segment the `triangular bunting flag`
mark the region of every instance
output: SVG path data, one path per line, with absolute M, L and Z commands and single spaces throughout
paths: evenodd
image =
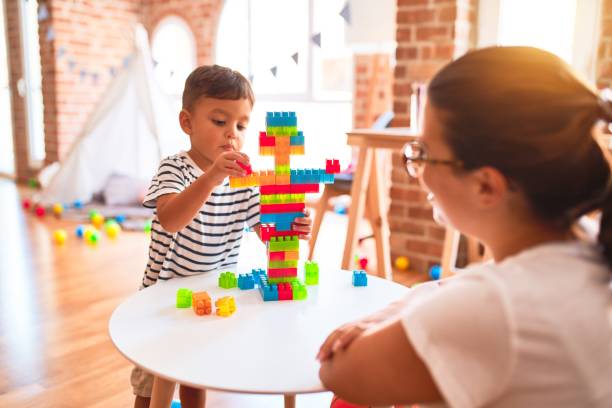
M 64 47 L 62 46 L 60 46 L 57 52 L 57 57 L 58 59 L 62 57 L 65 53 L 66 51 Z
M 116 68 L 114 67 L 110 67 L 109 69 L 109 73 L 111 77 L 115 77 L 116 73 Z
M 321 33 L 318 33 L 313 36 L 312 37 L 312 41 L 319 47 L 321 47 Z
M 68 62 L 69 70 L 72 71 L 73 71 L 76 66 L 76 62 L 74 60 L 70 59 Z
M 85 69 L 81 69 L 79 75 L 80 75 L 80 79 L 81 81 L 86 77 L 87 73 Z
M 277 66 L 275 66 L 270 69 L 270 70 L 274 77 L 278 76 L 277 75 Z
M 249 80 L 252 84 L 254 80 L 254 75 L 252 74 L 251 73 L 248 77 Z
M 44 3 L 40 5 L 38 12 L 38 21 L 42 21 L 46 20 L 49 16 L 48 10 L 45 4 Z
M 291 56 L 295 63 L 298 64 L 299 58 L 299 53 L 297 52 L 295 53 Z
M 351 20 L 350 7 L 349 1 L 347 1 L 342 9 L 339 14 L 342 16 L 346 24 L 351 24 Z

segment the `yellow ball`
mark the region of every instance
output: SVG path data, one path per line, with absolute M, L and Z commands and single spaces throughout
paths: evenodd
M 105 226 L 106 233 L 109 238 L 114 239 L 118 236 L 121 230 L 121 228 L 118 223 L 114 222 L 115 223 L 107 223 Z
M 66 231 L 62 229 L 58 229 L 53 232 L 53 238 L 54 242 L 58 245 L 63 245 L 67 239 L 67 235 Z
M 395 263 L 396 268 L 403 271 L 408 270 L 410 263 L 409 259 L 405 256 L 400 256 L 396 258 Z
M 64 209 L 64 207 L 62 204 L 58 203 L 57 203 L 53 205 L 53 213 L 58 216 L 59 216 L 63 213 Z
M 91 221 L 94 226 L 99 229 L 104 223 L 105 219 L 104 218 L 101 214 L 97 213 L 96 213 L 91 216 Z

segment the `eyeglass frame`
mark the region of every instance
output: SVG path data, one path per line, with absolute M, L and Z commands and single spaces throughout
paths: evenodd
M 408 175 L 418 179 L 421 172 L 422 166 L 424 163 L 435 164 L 448 165 L 462 168 L 464 165 L 464 161 L 457 159 L 436 159 L 427 157 L 427 150 L 421 141 L 416 140 L 406 143 L 402 149 L 402 158 L 405 170 L 407 171 Z M 410 148 L 413 152 L 412 146 L 419 146 L 419 157 L 407 157 L 406 151 Z

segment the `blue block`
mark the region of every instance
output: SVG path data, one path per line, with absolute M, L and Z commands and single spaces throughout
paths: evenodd
M 238 278 L 238 285 L 239 289 L 244 290 L 253 289 L 255 285 L 255 281 L 253 275 L 251 274 L 240 274 Z
M 290 145 L 293 146 L 303 146 L 305 145 L 305 141 L 302 130 L 297 132 L 299 133 L 295 136 L 291 136 L 290 139 Z
M 367 276 L 364 270 L 355 270 L 353 271 L 352 282 L 353 286 L 358 287 L 363 287 L 367 286 Z
M 278 301 L 278 289 L 276 284 L 269 285 L 267 275 L 262 271 L 256 274 L 256 279 L 259 291 L 264 301 Z
M 292 223 L 296 218 L 305 216 L 302 212 L 292 212 L 290 213 L 268 213 L 260 215 L 260 222 L 268 224 L 271 223 L 275 223 L 278 231 L 279 223 L 284 225 Z

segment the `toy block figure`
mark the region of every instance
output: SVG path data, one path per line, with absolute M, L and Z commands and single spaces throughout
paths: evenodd
M 187 308 L 191 307 L 192 295 L 192 291 L 188 289 L 184 288 L 180 288 L 177 290 L 176 301 L 176 307 L 179 308 Z
M 295 112 L 267 112 L 266 117 L 266 131 L 259 134 L 259 143 L 260 155 L 274 157 L 274 171 L 260 171 L 244 177 L 230 177 L 230 187 L 260 186 L 260 203 L 261 239 L 266 243 L 268 257 L 267 274 L 253 274 L 254 282 L 258 286 L 264 301 L 276 300 L 305 299 L 307 295 L 306 287 L 298 279 L 298 269 L 299 251 L 298 232 L 292 230 L 295 219 L 304 216 L 305 202 L 305 194 L 318 192 L 321 184 L 330 184 L 334 182 L 334 175 L 340 171 L 339 161 L 334 159 L 326 160 L 325 168 L 305 169 L 291 169 L 291 155 L 303 155 L 305 150 L 305 138 L 303 132 L 298 130 L 297 117 Z M 306 284 L 318 284 L 318 265 L 307 263 Z
M 319 274 L 319 267 L 317 262 L 313 261 L 306 261 L 305 266 L 305 281 L 306 285 L 316 285 L 318 284 Z
M 253 289 L 255 285 L 255 281 L 252 274 L 240 274 L 238 277 L 238 285 L 239 289 L 244 290 Z
M 200 292 L 194 292 L 192 295 L 192 306 L 195 313 L 200 316 L 205 315 L 210 315 L 212 312 L 212 302 L 211 298 L 207 292 L 204 291 Z
M 227 289 L 233 288 L 237 287 L 237 278 L 235 274 L 235 273 L 228 271 L 221 273 L 219 277 L 218 282 L 219 287 Z
M 352 282 L 353 286 L 358 287 L 364 286 L 363 287 L 367 286 L 367 276 L 364 270 L 354 270 L 353 273 Z
M 236 310 L 235 301 L 232 296 L 227 296 L 219 298 L 215 303 L 216 308 L 216 314 L 223 317 L 227 317 L 233 314 Z

